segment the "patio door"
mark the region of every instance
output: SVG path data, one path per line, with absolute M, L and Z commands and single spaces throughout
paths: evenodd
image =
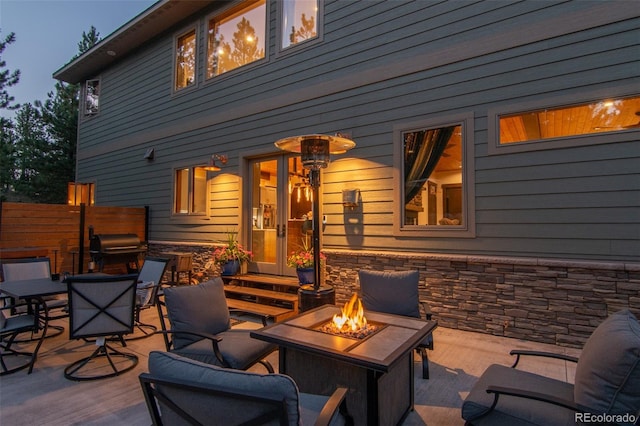
M 250 249 L 254 255 L 250 271 L 278 275 L 295 275 L 295 270 L 286 266 L 287 254 L 301 247 L 305 232 L 305 220 L 311 209 L 312 196 L 305 170 L 301 166 L 300 157 L 287 154 L 281 154 L 273 156 L 251 160 L 249 170 L 249 187 L 247 193 L 250 198 L 251 212 L 251 221 L 248 241 Z

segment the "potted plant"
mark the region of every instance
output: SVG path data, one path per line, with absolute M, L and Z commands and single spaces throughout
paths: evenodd
M 237 232 L 228 232 L 226 244 L 225 246 L 216 247 L 212 255 L 212 260 L 216 263 L 220 265 L 221 271 L 221 275 L 236 275 L 243 265 L 252 260 L 253 255 L 251 251 L 245 249 L 236 239 Z
M 314 262 L 313 247 L 310 246 L 308 236 L 305 236 L 302 240 L 302 245 L 300 250 L 292 251 L 287 259 L 287 266 L 296 268 L 296 271 L 300 284 L 310 284 L 314 283 Z M 321 262 L 325 261 L 326 257 L 321 251 L 320 256 Z

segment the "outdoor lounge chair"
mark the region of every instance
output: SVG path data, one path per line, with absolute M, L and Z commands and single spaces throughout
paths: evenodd
M 123 335 L 132 333 L 134 324 L 134 310 L 136 293 L 137 275 L 124 275 L 114 276 L 104 275 L 92 277 L 81 276 L 67 278 L 70 313 L 70 339 L 79 339 L 96 338 L 95 343 L 97 347 L 92 354 L 74 362 L 65 368 L 64 373 L 65 378 L 72 380 L 90 380 L 113 377 L 130 370 L 136 366 L 139 358 L 134 354 L 117 350 L 106 342 L 115 336 L 126 347 Z
M 427 302 L 419 299 L 419 271 L 382 271 L 360 270 L 358 274 L 360 285 L 362 302 L 365 310 L 368 310 L 412 317 L 421 318 L 420 305 L 422 305 L 426 320 L 432 320 L 432 314 Z M 429 365 L 427 349 L 433 350 L 434 346 L 433 337 L 430 333 L 416 349 L 422 360 L 422 379 L 429 379 Z
M 624 310 L 612 315 L 599 325 L 586 342 L 579 358 L 564 355 L 533 351 L 511 351 L 517 357 L 512 367 L 494 364 L 485 371 L 474 386 L 462 405 L 462 416 L 467 425 L 490 425 L 495 426 L 540 425 L 611 424 L 638 424 L 638 418 L 633 416 L 640 414 L 640 323 L 631 311 Z M 574 384 L 515 369 L 519 360 L 524 355 L 549 357 L 577 363 Z M 599 420 L 590 416 L 603 414 L 617 416 Z
M 195 286 L 179 286 L 164 288 L 164 301 L 172 330 L 162 332 L 171 335 L 171 340 L 167 340 L 167 350 L 207 363 L 235 369 L 244 370 L 257 363 L 264 365 L 269 372 L 274 372 L 273 367 L 265 358 L 276 349 L 276 345 L 252 338 L 249 330 L 232 330 L 230 324 L 230 315 L 224 291 L 224 283 L 220 277 L 216 277 L 211 280 Z M 164 324 L 164 314 L 160 319 Z M 162 325 L 164 331 L 166 326 Z
M 47 257 L 36 258 L 3 260 L 2 265 L 3 279 L 6 281 L 25 281 L 33 279 L 51 279 L 50 266 L 50 259 Z M 43 320 L 47 322 L 68 317 L 68 303 L 66 295 L 58 296 L 46 296 L 42 299 L 47 306 L 46 314 Z M 57 325 L 49 325 L 47 333 L 45 337 L 54 337 L 59 335 L 64 332 L 64 327 Z M 32 336 L 29 340 L 39 340 L 38 336 Z M 20 342 L 26 341 L 21 338 L 15 341 Z M 24 305 L 17 308 L 18 309 L 24 309 Z
M 152 351 L 149 357 L 149 373 L 143 373 L 139 377 L 147 405 L 154 425 L 251 425 L 328 425 L 351 424 L 351 420 L 346 411 L 346 388 L 338 388 L 329 396 L 299 393 L 295 382 L 288 376 L 280 374 L 260 374 L 232 369 L 227 369 L 203 363 L 171 353 Z

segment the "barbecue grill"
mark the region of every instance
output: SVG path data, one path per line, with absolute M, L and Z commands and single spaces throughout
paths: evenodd
M 96 263 L 99 272 L 103 270 L 105 263 L 109 264 L 124 263 L 127 267 L 127 272 L 133 272 L 133 269 L 139 270 L 139 255 L 147 252 L 147 245 L 141 241 L 136 234 L 94 234 L 90 236 L 90 253 L 92 260 Z M 135 269 L 130 265 L 135 264 Z

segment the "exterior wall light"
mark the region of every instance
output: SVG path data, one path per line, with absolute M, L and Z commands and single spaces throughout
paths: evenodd
M 344 189 L 342 192 L 342 202 L 343 206 L 349 208 L 354 209 L 358 207 L 360 203 L 360 189 Z
M 216 164 L 216 161 L 220 161 L 221 165 L 226 165 L 228 161 L 228 157 L 226 155 L 222 154 L 213 154 L 210 159 L 208 163 L 204 168 L 205 170 L 210 171 L 220 171 L 221 167 Z

